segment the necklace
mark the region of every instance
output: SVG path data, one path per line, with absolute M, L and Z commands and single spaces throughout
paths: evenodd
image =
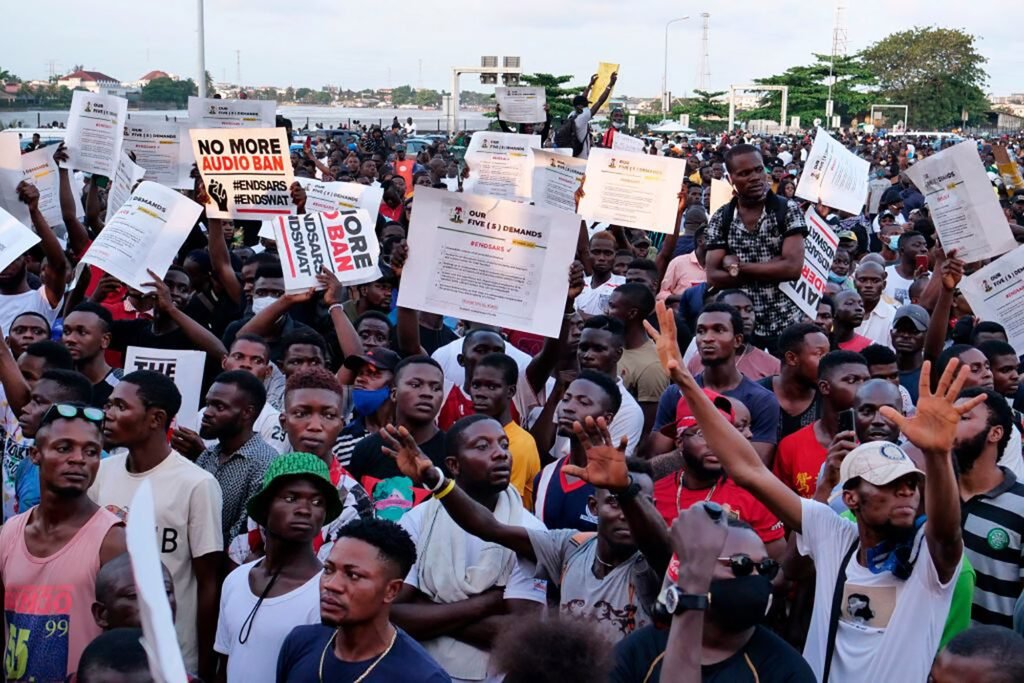
M 681 470 L 678 476 L 677 491 L 676 504 L 677 512 L 681 511 L 681 495 L 683 488 L 683 473 Z M 709 502 L 717 489 L 717 486 L 720 480 L 713 485 L 705 497 L 704 502 Z
M 369 675 L 375 668 L 391 650 L 397 638 L 397 628 L 393 627 L 394 631 L 391 639 L 387 647 L 369 666 L 353 683 L 360 683 L 369 676 Z M 338 631 L 337 629 L 329 640 L 322 652 L 318 669 L 318 676 L 320 683 L 323 683 L 323 666 L 325 657 L 327 652 L 335 642 Z
M 595 547 L 595 552 L 594 556 L 596 561 L 601 565 L 607 568 L 611 569 L 615 568 L 616 565 L 606 562 L 601 559 L 597 553 Z

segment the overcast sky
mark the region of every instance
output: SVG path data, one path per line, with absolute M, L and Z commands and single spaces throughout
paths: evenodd
M 689 14 L 690 20 L 672 25 L 669 40 L 669 89 L 678 95 L 695 88 L 701 40 L 701 11 L 710 10 L 711 85 L 713 90 L 775 74 L 793 65 L 811 63 L 811 52 L 828 53 L 831 49 L 834 4 L 809 0 L 736 0 L 703 4 L 654 0 L 631 2 L 603 0 L 519 0 L 503 3 L 474 0 L 362 2 L 344 3 L 334 0 L 206 0 L 206 66 L 216 80 L 236 81 L 236 49 L 241 51 L 241 79 L 245 85 L 377 87 L 408 85 L 448 89 L 453 65 L 478 65 L 480 55 L 520 55 L 524 71 L 575 75 L 582 84 L 600 61 L 621 63 L 620 94 L 657 97 L 661 90 L 665 21 Z M 127 82 L 155 68 L 190 77 L 196 75 L 196 0 L 106 0 L 100 4 L 66 0 L 4 2 L 6 33 L 0 66 L 25 79 L 46 78 L 51 59 L 62 73 L 78 62 Z M 980 7 L 951 0 L 858 0 L 846 13 L 850 54 L 894 32 L 922 24 L 961 28 L 979 36 L 978 48 L 989 59 L 987 91 L 998 95 L 1024 91 L 1024 71 L 1019 0 L 984 0 Z M 488 90 L 474 78 L 463 77 L 462 89 Z

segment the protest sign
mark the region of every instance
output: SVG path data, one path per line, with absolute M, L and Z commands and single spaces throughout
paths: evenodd
M 709 206 L 711 216 L 720 208 L 731 201 L 733 194 L 733 187 L 728 181 L 711 178 L 711 182 Z
M 131 500 L 125 532 L 126 542 L 137 595 L 138 614 L 143 636 L 143 647 L 147 655 L 150 675 L 156 683 L 185 683 L 188 679 L 178 641 L 171 608 L 167 595 L 155 531 L 157 527 L 151 481 L 143 479 Z
M 4 270 L 19 257 L 41 241 L 38 235 L 19 221 L 6 211 L 0 208 L 0 271 Z
M 925 196 L 941 245 L 947 253 L 955 249 L 959 258 L 968 263 L 999 256 L 1015 247 L 1016 243 L 982 163 L 979 158 L 975 141 L 965 141 L 919 161 L 904 172 Z
M 643 153 L 644 149 L 644 142 L 640 139 L 617 131 L 613 137 L 611 149 L 619 151 L 638 153 Z
M 272 221 L 274 237 L 282 263 L 286 293 L 300 292 L 317 285 L 316 276 L 324 266 L 336 275 L 341 283 L 350 285 L 361 284 L 379 279 L 381 275 L 377 262 L 379 247 L 374 223 L 364 209 L 349 209 L 324 213 L 309 213 L 278 218 Z
M 116 172 L 109 185 L 105 222 L 109 222 L 113 216 L 130 197 L 134 188 L 143 178 L 145 174 L 145 169 L 132 161 L 126 152 L 122 151 L 120 161 Z
M 861 213 L 868 195 L 868 178 L 870 163 L 858 157 L 833 138 L 823 129 L 819 127 L 805 166 L 797 184 L 796 195 L 801 198 L 854 214 Z
M 587 160 L 562 155 L 551 150 L 532 149 L 534 164 L 532 174 L 532 183 L 531 198 L 534 205 L 576 213 L 575 195 L 584 176 Z
M 324 182 L 306 178 L 296 178 L 300 185 L 305 189 L 307 198 L 305 208 L 308 213 L 329 213 L 341 210 L 364 209 L 369 215 L 371 223 L 376 224 L 379 209 L 383 196 L 383 188 L 351 182 Z
M 62 166 L 111 178 L 116 172 L 122 146 L 127 112 L 127 99 L 77 90 L 73 94 L 65 139 L 69 160 Z
M 589 104 L 592 105 L 599 99 L 610 82 L 611 75 L 619 71 L 619 64 L 600 62 L 598 66 L 597 74 L 598 78 L 590 89 L 589 96 Z M 614 89 L 609 94 L 609 100 L 614 92 Z
M 779 283 L 779 289 L 786 295 L 807 315 L 813 319 L 817 314 L 817 304 L 824 294 L 829 272 L 838 246 L 838 239 L 828 224 L 821 219 L 812 207 L 806 212 L 805 219 L 808 225 L 808 234 L 805 239 L 804 262 L 800 278 L 794 281 Z
M 486 323 L 551 337 L 558 337 L 563 317 L 561 302 L 567 293 L 569 267 L 574 257 L 580 219 L 572 213 L 491 198 L 455 193 L 423 187 L 417 193 L 416 206 L 409 232 L 409 258 L 403 270 L 403 282 L 398 299 L 399 306 Z
M 994 144 L 992 147 L 992 152 L 995 159 L 997 169 L 1008 194 L 1012 195 L 1013 191 L 1024 190 L 1024 179 L 1018 164 L 1009 154 L 1004 145 Z
M 29 206 L 18 198 L 17 187 L 23 181 L 27 181 L 36 187 L 39 192 L 39 210 L 57 238 L 66 246 L 67 237 L 60 206 L 59 187 L 59 169 L 52 156 L 56 148 L 47 146 L 21 155 L 17 133 L 0 133 L 0 207 L 4 208 L 21 223 L 28 226 L 32 225 Z
M 179 122 L 147 121 L 130 120 L 125 126 L 123 149 L 135 153 L 135 161 L 146 170 L 145 179 L 178 189 L 192 189 L 194 184 L 190 177 L 191 167 L 194 162 L 187 126 Z
M 587 220 L 666 233 L 674 232 L 678 200 L 685 174 L 685 164 L 681 159 L 599 149 L 591 149 L 586 167 L 585 194 L 579 205 L 579 214 Z
M 529 200 L 532 167 L 531 148 L 542 146 L 539 136 L 481 131 L 473 134 L 465 155 L 465 160 L 469 168 L 469 176 L 464 182 L 464 192 L 468 193 L 522 201 Z
M 204 98 L 190 96 L 188 100 L 188 108 L 189 126 L 194 129 L 239 128 L 273 128 L 276 124 L 276 102 L 272 100 L 239 100 Z
M 206 208 L 208 217 L 264 220 L 296 212 L 288 189 L 294 180 L 285 129 L 281 128 L 249 128 L 238 130 L 194 129 L 190 131 L 193 151 L 202 180 L 211 199 Z
M 150 291 L 144 285 L 152 280 L 147 268 L 162 278 L 201 213 L 201 206 L 170 188 L 144 180 L 106 224 L 77 266 L 79 275 L 86 264 L 90 264 L 115 277 L 130 287 L 143 291 Z
M 1017 247 L 974 273 L 963 278 L 960 283 L 959 288 L 979 320 L 998 322 L 1005 328 L 1009 342 L 1015 348 L 1024 348 L 1024 247 Z
M 126 374 L 140 370 L 148 370 L 158 372 L 173 380 L 182 395 L 181 406 L 175 418 L 176 425 L 197 431 L 199 424 L 200 395 L 206 355 L 204 351 L 174 349 L 162 349 L 128 346 L 126 350 L 124 369 Z
M 543 87 L 495 87 L 495 97 L 500 109 L 499 118 L 503 121 L 514 123 L 543 123 L 547 117 L 544 107 L 546 103 L 546 93 Z

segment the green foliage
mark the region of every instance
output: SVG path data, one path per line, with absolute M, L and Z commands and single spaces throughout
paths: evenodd
M 911 127 L 929 129 L 952 127 L 960 124 L 962 108 L 979 117 L 990 108 L 982 90 L 987 78 L 983 66 L 987 60 L 976 49 L 974 36 L 960 30 L 929 27 L 916 27 L 910 30 L 893 33 L 860 53 L 865 65 L 875 74 L 887 103 L 908 105 Z
M 9 71 L 1 67 L 0 68 L 0 84 L 11 82 L 20 82 L 19 78 Z
M 814 54 L 815 62 L 808 66 L 796 66 L 786 70 L 783 74 L 754 80 L 757 84 L 789 86 L 787 117 L 800 116 L 802 125 L 807 126 L 815 117 L 825 118 L 827 97 L 830 55 Z M 833 67 L 833 74 L 836 80 L 833 90 L 834 114 L 839 115 L 844 122 L 868 112 L 871 104 L 880 102 L 874 88 L 878 84 L 871 69 L 865 66 L 858 56 L 836 57 Z M 779 120 L 781 103 L 781 92 L 765 92 L 761 108 L 738 113 L 740 120 L 761 119 Z
M 562 87 L 574 78 L 572 75 L 557 76 L 545 73 L 535 73 L 533 74 L 525 74 L 520 77 L 521 83 L 527 86 L 544 88 L 549 111 L 553 121 L 564 120 L 572 111 L 571 101 L 573 96 L 582 93 L 584 86 L 578 87 Z
M 429 89 L 415 89 L 408 85 L 402 85 L 392 89 L 391 97 L 392 99 L 392 106 L 412 105 L 426 107 L 435 107 L 440 105 L 442 95 L 435 90 Z
M 141 89 L 141 99 L 146 102 L 161 103 L 172 103 L 177 106 L 184 108 L 190 95 L 197 95 L 198 91 L 196 84 L 191 78 L 184 81 L 178 81 L 165 77 L 153 79 Z

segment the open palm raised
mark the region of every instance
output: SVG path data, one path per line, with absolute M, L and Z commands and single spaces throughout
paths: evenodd
M 573 428 L 576 435 L 586 452 L 588 466 L 584 468 L 568 464 L 563 465 L 563 471 L 566 475 L 578 477 L 597 487 L 608 489 L 621 489 L 629 486 L 629 477 L 626 462 L 625 450 L 628 438 L 623 435 L 618 446 L 614 446 L 605 419 L 601 416 L 595 421 L 593 417 L 587 416 L 584 424 L 575 421 Z

